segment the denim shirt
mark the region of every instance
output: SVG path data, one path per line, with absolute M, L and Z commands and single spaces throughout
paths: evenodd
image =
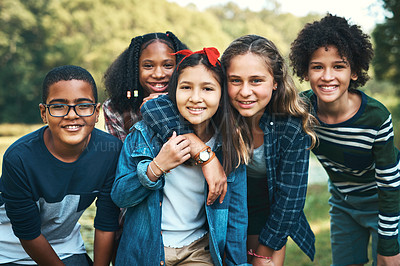
M 127 209 L 122 236 L 117 253 L 116 265 L 163 265 L 165 261 L 164 247 L 162 239 L 161 224 L 161 213 L 165 180 L 164 174 L 155 182 L 151 181 L 146 174 L 148 165 L 161 149 L 163 143 L 156 137 L 154 132 L 143 122 L 138 122 L 133 127 L 133 132 L 128 135 L 123 146 L 117 168 L 116 177 L 111 194 L 112 199 L 119 207 Z M 222 204 L 217 200 L 210 206 L 205 205 L 209 237 L 210 252 L 215 265 L 221 265 L 225 254 L 225 265 L 247 265 L 246 246 L 247 214 L 246 168 L 242 165 L 227 177 L 228 189 L 226 196 Z M 212 149 L 216 151 L 217 157 L 221 160 L 220 140 Z M 204 190 L 204 198 L 206 203 L 208 188 L 206 183 Z
M 271 114 L 266 110 L 260 121 L 260 127 L 264 133 L 264 148 L 267 170 L 267 181 L 269 193 L 270 213 L 266 223 L 259 236 L 259 242 L 275 250 L 280 250 L 286 243 L 289 235 L 303 252 L 313 260 L 315 253 L 315 237 L 303 212 L 306 196 L 308 180 L 308 171 L 310 151 L 307 149 L 311 144 L 309 136 L 302 129 L 301 119 L 290 116 Z M 160 138 L 165 139 L 175 131 L 179 134 L 183 134 L 192 132 L 190 125 L 179 116 L 175 107 L 166 94 L 144 104 L 141 110 L 143 121 L 155 131 Z

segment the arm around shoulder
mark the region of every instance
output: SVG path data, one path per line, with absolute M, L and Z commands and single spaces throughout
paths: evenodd
M 167 95 L 162 95 L 157 98 L 148 101 L 144 103 L 141 109 L 142 119 L 165 143 L 174 131 L 179 135 L 193 132 L 188 122 L 181 118 L 178 111 L 176 107 Z

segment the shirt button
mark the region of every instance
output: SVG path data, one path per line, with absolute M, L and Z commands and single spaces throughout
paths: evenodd
M 160 261 L 160 265 L 164 265 L 164 261 Z
M 273 124 L 273 122 L 270 122 L 271 127 Z
M 162 202 L 160 200 L 160 206 L 162 206 Z

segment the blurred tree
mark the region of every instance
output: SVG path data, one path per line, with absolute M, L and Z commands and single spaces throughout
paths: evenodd
M 376 78 L 380 80 L 388 80 L 396 84 L 400 84 L 400 11 L 400 0 L 382 0 L 384 8 L 388 11 L 389 15 L 386 17 L 385 22 L 376 26 L 372 34 L 375 44 L 375 56 L 373 62 L 374 70 Z
M 41 101 L 41 84 L 45 74 L 55 66 L 69 64 L 79 65 L 89 70 L 93 75 L 98 85 L 100 102 L 106 98 L 102 77 L 106 69 L 121 52 L 129 46 L 132 37 L 150 32 L 159 32 L 172 31 L 194 51 L 206 46 L 215 46 L 222 52 L 233 39 L 249 33 L 265 36 L 275 42 L 283 54 L 287 54 L 290 43 L 305 22 L 311 22 L 315 17 L 298 18 L 290 14 L 279 14 L 279 5 L 277 0 L 266 0 L 267 8 L 258 12 L 240 8 L 233 2 L 209 8 L 201 12 L 193 5 L 182 7 L 175 3 L 171 3 L 165 0 L 0 0 L 0 123 L 11 122 L 40 123 L 38 105 Z
M 85 64 L 85 59 L 90 58 L 91 41 L 97 39 L 90 37 L 94 32 L 94 24 L 84 11 L 85 5 L 80 5 L 78 11 L 73 4 L 79 1 L 56 0 L 1 0 L 0 5 L 0 22 L 1 26 L 0 35 L 0 122 L 17 122 L 34 123 L 40 121 L 38 105 L 41 101 L 41 84 L 45 74 L 52 68 L 59 65 L 72 64 L 78 64 L 89 69 L 90 64 Z M 95 6 L 97 0 L 84 1 L 87 7 Z
M 47 40 L 49 35 L 44 26 L 43 22 L 49 14 L 48 8 L 42 8 L 48 5 L 50 1 L 42 0 L 28 0 L 23 2 L 16 0 L 4 0 L 0 2 L 0 22 L 2 29 L 0 32 L 0 101 L 0 121 L 4 122 L 23 121 L 38 121 L 39 117 L 38 112 L 33 112 L 39 109 L 37 105 L 40 101 L 40 92 L 38 89 L 39 84 L 45 70 L 45 57 L 46 49 L 43 49 L 43 40 Z

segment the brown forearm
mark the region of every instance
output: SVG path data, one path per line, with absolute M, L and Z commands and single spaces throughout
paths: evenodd
M 114 246 L 114 242 L 115 232 L 108 232 L 96 229 L 95 230 L 94 251 L 94 266 L 99 266 L 101 265 L 108 266 L 111 260 L 112 255 Z
M 64 265 L 64 264 L 60 259 L 46 239 L 42 234 L 40 236 L 32 240 L 26 240 L 20 239 L 21 244 L 26 252 L 38 265 L 42 266 L 47 266 L 47 265 L 51 266 Z

